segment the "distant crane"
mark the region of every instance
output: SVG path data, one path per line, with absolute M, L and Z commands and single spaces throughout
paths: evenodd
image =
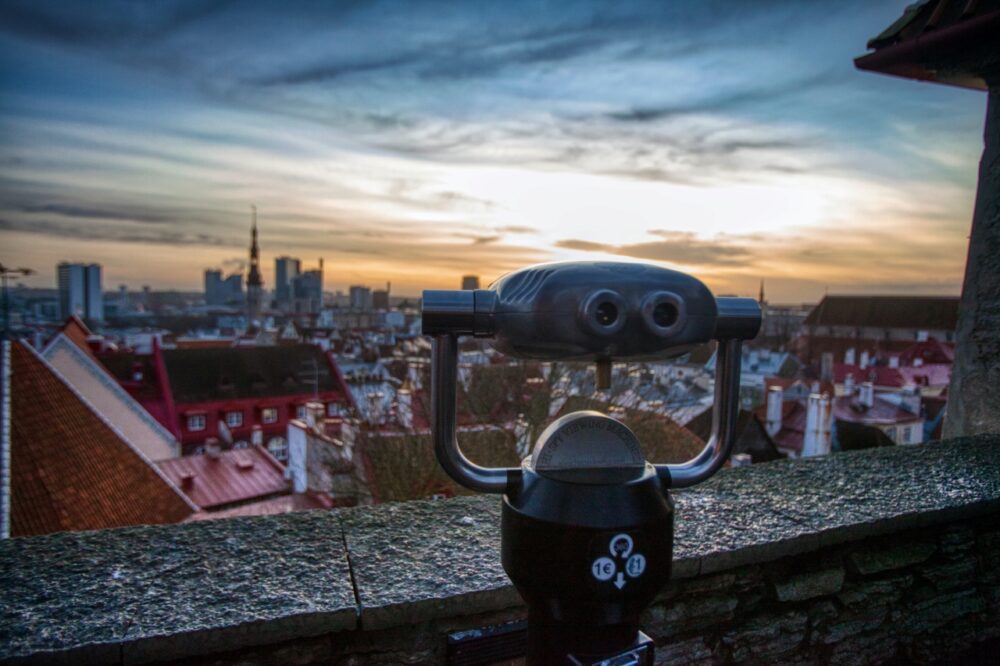
M 31 275 L 35 273 L 33 269 L 24 267 L 14 268 L 8 267 L 0 263 L 0 281 L 2 281 L 3 319 L 3 327 L 0 333 L 0 339 L 6 339 L 8 334 L 10 318 L 10 314 L 8 288 L 8 280 L 12 277 L 22 277 Z

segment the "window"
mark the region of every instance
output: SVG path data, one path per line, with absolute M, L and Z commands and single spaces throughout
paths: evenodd
M 903 435 L 902 435 L 904 443 L 910 443 L 912 435 L 912 426 L 907 426 L 903 428 Z
M 887 428 L 885 432 L 889 439 L 895 441 L 896 437 L 896 428 L 892 426 L 891 426 Z
M 206 419 L 205 415 L 198 414 L 200 415 L 190 415 L 187 419 L 187 429 L 192 432 L 205 430 L 206 426 Z
M 263 408 L 261 414 L 261 419 L 263 424 L 272 424 L 277 422 L 278 418 L 278 409 L 273 407 Z
M 241 440 L 234 443 L 233 448 L 236 449 L 245 449 L 249 447 L 249 443 L 246 441 Z
M 228 426 L 233 427 L 239 427 L 243 425 L 243 413 L 239 411 L 232 411 L 226 413 L 225 419 Z
M 267 446 L 268 451 L 279 461 L 286 461 L 288 457 L 288 448 L 286 440 L 283 437 L 277 436 L 269 439 Z
M 306 420 L 306 409 L 305 405 L 300 405 L 296 407 L 296 418 L 300 420 Z
M 338 403 L 332 402 L 327 404 L 327 415 L 331 417 L 335 417 L 342 416 L 343 414 L 341 405 Z

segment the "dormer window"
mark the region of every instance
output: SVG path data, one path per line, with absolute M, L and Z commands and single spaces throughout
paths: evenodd
M 240 411 L 231 411 L 226 413 L 225 418 L 227 426 L 232 427 L 239 427 L 243 425 L 243 413 Z
M 263 424 L 272 424 L 277 422 L 278 418 L 278 409 L 274 407 L 269 407 L 261 409 L 261 420 Z
M 201 431 L 205 430 L 206 426 L 206 417 L 202 413 L 197 415 L 191 415 L 187 417 L 187 429 L 192 432 Z

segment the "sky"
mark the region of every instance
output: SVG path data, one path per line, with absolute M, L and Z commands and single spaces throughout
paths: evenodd
M 394 294 L 414 295 L 426 288 L 458 288 L 462 274 L 480 274 L 484 283 L 522 265 L 561 260 L 649 261 L 694 274 L 717 293 L 755 295 L 763 279 L 769 302 L 816 302 L 825 293 L 958 294 L 964 269 L 986 102 L 984 93 L 860 72 L 852 64 L 870 39 L 899 17 L 909 0 L 632 2 L 481 0 L 466 3 L 203 0 L 64 2 L 5 0 L 0 6 L 0 263 L 35 268 L 30 286 L 54 286 L 55 264 L 64 260 L 102 263 L 105 287 L 201 289 L 203 269 L 241 270 L 247 259 L 251 204 L 258 206 L 264 286 L 273 286 L 275 257 L 298 256 L 309 269 L 324 257 L 326 290 L 391 282 Z

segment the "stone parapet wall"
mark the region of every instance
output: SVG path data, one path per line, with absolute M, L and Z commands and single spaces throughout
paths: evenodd
M 491 496 L 164 526 L 53 535 L 0 542 L 0 661 L 7 663 L 145 663 L 184 660 L 191 663 L 439 663 L 445 659 L 447 634 L 524 618 L 524 608 L 499 564 L 499 498 Z M 875 663 L 902 659 L 925 663 L 962 654 L 1000 636 L 1000 436 L 989 435 L 915 447 L 890 448 L 726 470 L 706 484 L 674 494 L 677 510 L 674 578 L 644 616 L 644 629 L 656 640 L 659 663 Z

